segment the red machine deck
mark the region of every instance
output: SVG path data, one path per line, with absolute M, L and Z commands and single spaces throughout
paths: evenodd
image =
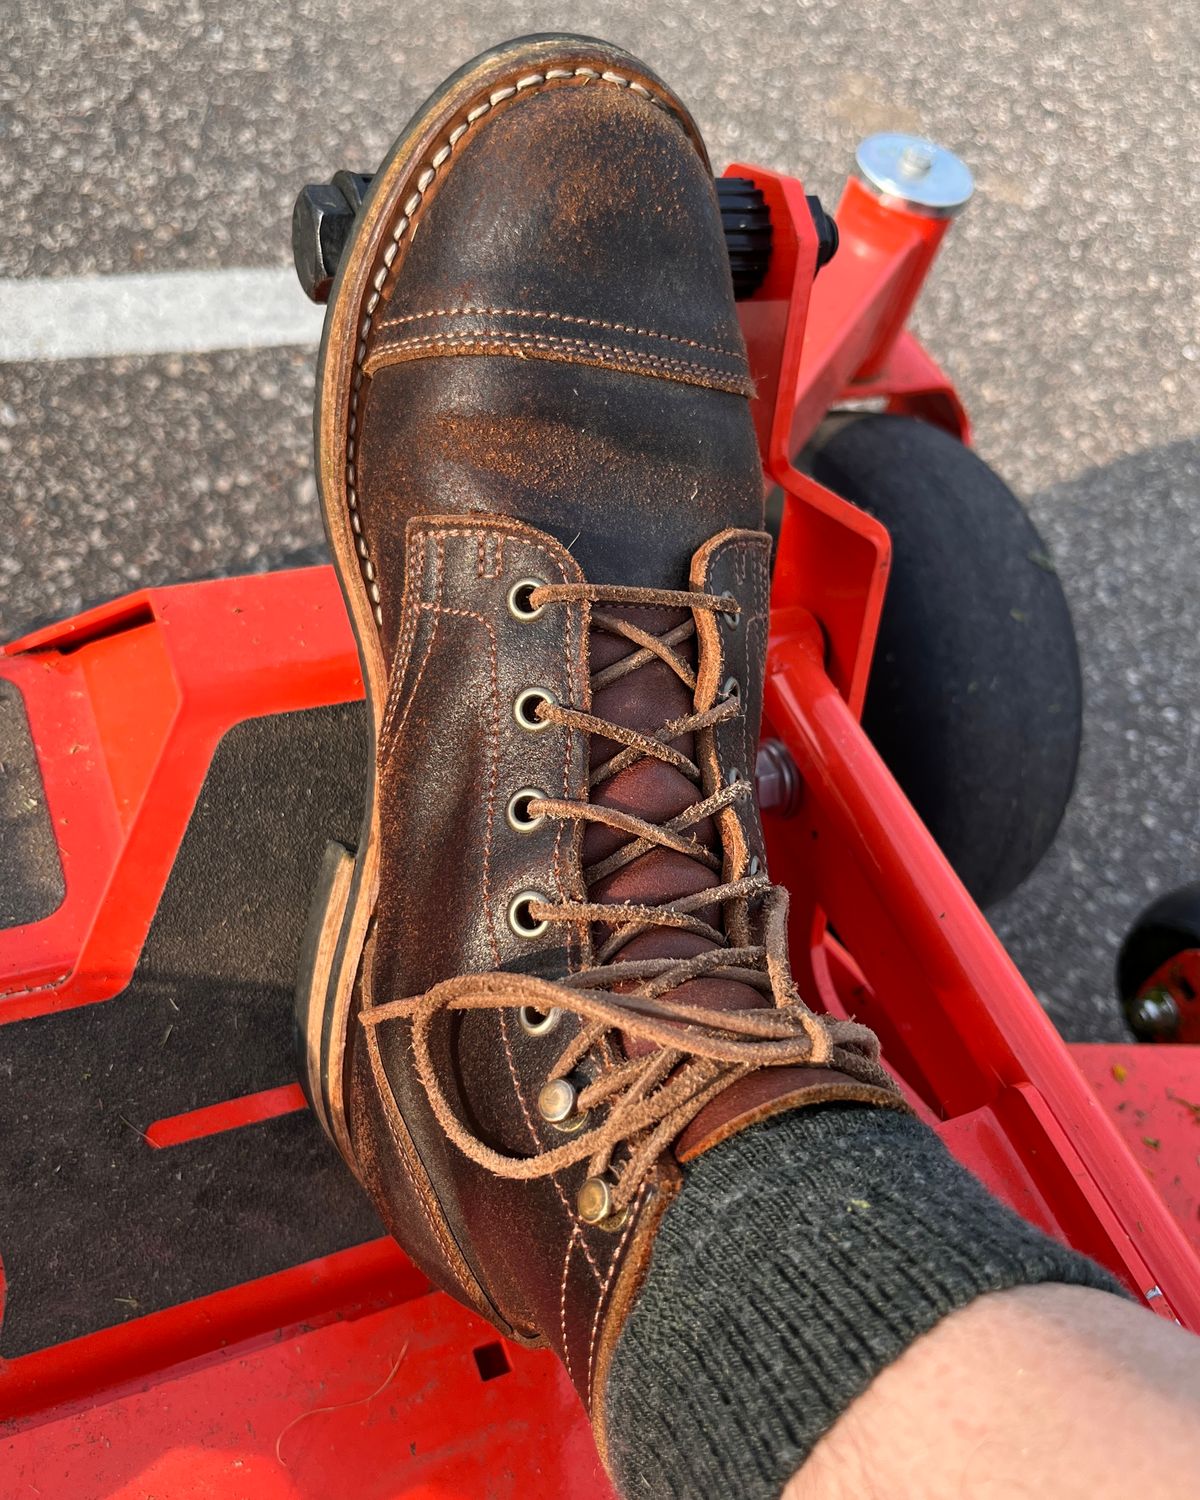
M 30 747 L 21 837 L 35 875 L 9 892 L 14 920 L 0 916 L 0 1053 L 9 1083 L 0 1099 L 0 1494 L 294 1496 L 331 1491 L 386 1497 L 607 1496 L 583 1418 L 564 1378 L 547 1356 L 514 1348 L 424 1283 L 379 1227 L 306 1112 L 290 1074 L 290 981 L 308 890 L 325 838 L 355 839 L 365 759 L 354 645 L 331 571 L 320 568 L 144 592 L 14 642 L 0 661 L 0 730 Z M 854 184 L 837 213 L 844 243 L 806 320 L 816 243 L 798 182 L 738 166 L 761 184 L 773 211 L 776 249 L 766 284 L 742 312 L 760 395 L 756 410 L 766 480 L 788 496 L 776 560 L 766 728 L 791 751 L 806 788 L 795 817 L 766 819 L 773 874 L 793 891 L 793 963 L 809 1000 L 874 1024 L 913 1102 L 959 1156 L 1030 1219 L 1102 1260 L 1157 1311 L 1200 1330 L 1195 1158 L 1200 1145 L 1200 1048 L 1077 1048 L 1081 1072 L 857 726 L 889 561 L 883 528 L 796 472 L 790 458 L 840 395 L 872 395 L 966 436 L 966 420 L 950 385 L 902 326 L 946 224 L 882 205 Z

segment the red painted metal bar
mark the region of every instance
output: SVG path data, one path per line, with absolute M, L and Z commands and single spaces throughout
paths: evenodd
M 798 610 L 780 621 L 769 662 L 765 709 L 772 731 L 789 746 L 809 792 L 795 825 L 796 863 L 809 865 L 807 878 L 798 870 L 800 928 L 796 946 L 811 940 L 811 913 L 805 916 L 804 885 L 820 891 L 818 904 L 858 963 L 872 990 L 863 994 L 859 1015 L 879 1030 L 894 1062 L 945 1119 L 987 1106 L 1010 1128 L 1032 1180 L 1049 1188 L 1047 1199 L 1061 1198 L 1065 1178 L 1074 1176 L 1090 1211 L 1090 1224 L 1079 1218 L 1073 1239 L 1115 1269 L 1160 1312 L 1200 1331 L 1200 1266 L 1180 1230 L 1133 1160 L 1071 1060 L 1064 1044 L 865 736 L 822 663 L 819 640 Z
M 951 381 L 913 335 L 906 328 L 895 338 L 881 368 L 872 376 L 858 379 L 842 393 L 839 402 L 881 400 L 889 413 L 913 416 L 940 427 L 968 445 L 972 440 L 972 429 L 968 415 Z
M 299 1085 L 293 1084 L 260 1091 L 158 1120 L 149 1125 L 144 1132 L 146 1141 L 155 1149 L 169 1148 L 211 1135 L 257 1123 L 306 1108 L 308 1103 Z
M 429 1283 L 390 1238 L 382 1238 L 54 1346 L 7 1361 L 0 1360 L 0 1422 L 91 1397 L 190 1361 L 217 1358 L 229 1347 L 276 1336 L 278 1330 L 302 1323 L 309 1327 L 340 1316 L 354 1316 L 367 1307 L 393 1305 L 429 1292 Z
M 793 382 L 794 399 L 779 409 L 773 443 L 764 453 L 770 467 L 797 454 L 830 408 L 854 392 L 856 383 L 865 387 L 883 371 L 951 222 L 884 204 L 864 185 L 851 179 L 836 212 L 841 246 L 836 256 L 821 272 L 814 294 L 801 309 L 805 323 L 802 347 L 796 350 L 795 372 L 785 372 L 782 385 Z M 776 208 L 772 219 L 778 237 L 781 216 Z M 738 167 L 738 174 L 749 175 L 754 169 Z
M 752 178 L 764 195 L 772 214 L 773 244 L 768 278 L 753 299 L 738 306 L 757 394 L 753 409 L 767 488 L 779 485 L 793 502 L 785 506 L 780 543 L 776 550 L 773 600 L 800 601 L 821 620 L 828 644 L 831 675 L 856 710 L 861 709 L 890 563 L 890 538 L 881 523 L 819 486 L 795 468 L 792 458 L 824 413 L 827 401 L 801 436 L 794 415 L 806 401 L 815 400 L 812 369 L 802 375 L 810 303 L 824 300 L 829 283 L 821 282 L 821 298 L 812 298 L 818 240 L 802 185 L 797 180 L 743 165 L 730 166 L 728 174 Z M 822 277 L 839 264 L 841 249 Z M 886 306 L 887 287 L 882 288 L 880 307 Z

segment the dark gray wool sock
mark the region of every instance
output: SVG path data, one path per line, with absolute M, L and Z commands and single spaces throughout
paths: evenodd
M 1097 1265 L 1050 1239 L 1003 1205 L 951 1157 L 934 1133 L 911 1116 L 861 1106 L 836 1104 L 800 1110 L 749 1129 L 690 1164 L 680 1196 L 663 1217 L 646 1280 L 618 1342 L 607 1388 L 607 1429 L 614 1474 L 626 1500 L 775 1500 L 817 1441 L 878 1373 L 925 1331 L 984 1292 L 1056 1281 L 1118 1291 L 1117 1283 Z

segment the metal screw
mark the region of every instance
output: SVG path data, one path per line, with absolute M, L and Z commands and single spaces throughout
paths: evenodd
M 898 163 L 900 173 L 907 178 L 914 179 L 926 176 L 931 170 L 934 164 L 934 156 L 926 147 L 918 143 L 912 143 L 901 152 Z

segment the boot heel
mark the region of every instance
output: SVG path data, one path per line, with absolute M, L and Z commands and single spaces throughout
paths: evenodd
M 342 1085 L 346 1032 L 360 945 L 351 945 L 349 915 L 354 882 L 355 854 L 340 843 L 329 842 L 325 849 L 301 947 L 294 1016 L 297 1069 L 300 1083 L 324 1132 L 355 1171 L 346 1124 Z

